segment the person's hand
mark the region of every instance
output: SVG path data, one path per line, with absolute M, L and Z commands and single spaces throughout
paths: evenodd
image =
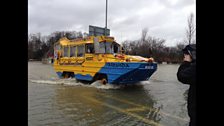
M 183 61 L 191 62 L 192 60 L 191 56 L 186 54 L 184 54 L 184 58 Z

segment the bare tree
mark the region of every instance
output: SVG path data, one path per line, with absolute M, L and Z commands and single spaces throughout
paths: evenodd
M 148 28 L 144 28 L 142 31 L 142 34 L 141 41 L 145 42 L 147 36 L 148 30 Z
M 186 40 L 188 44 L 191 44 L 195 36 L 195 31 L 194 16 L 192 12 L 190 15 L 190 17 L 189 15 L 187 22 L 188 20 L 188 23 L 186 31 L 186 39 L 188 40 Z

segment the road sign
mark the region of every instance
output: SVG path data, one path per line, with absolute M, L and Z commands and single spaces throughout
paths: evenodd
M 105 35 L 105 28 L 94 26 L 89 25 L 89 35 L 92 36 L 92 35 L 97 36 Z M 110 36 L 110 29 L 106 29 L 106 36 Z

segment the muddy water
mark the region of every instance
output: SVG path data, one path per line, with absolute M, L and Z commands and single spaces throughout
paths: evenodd
M 153 74 L 149 81 L 140 82 L 138 85 L 134 86 L 125 87 L 108 85 L 104 86 L 97 82 L 89 84 L 78 82 L 74 79 L 58 79 L 51 65 L 43 64 L 39 62 L 28 62 L 28 122 L 29 126 L 40 126 L 44 125 L 53 126 L 152 126 L 188 126 L 189 118 L 187 114 L 187 104 L 186 99 L 187 97 L 186 92 L 189 87 L 178 82 L 176 76 L 176 72 L 178 68 L 178 65 L 159 65 L 155 74 Z

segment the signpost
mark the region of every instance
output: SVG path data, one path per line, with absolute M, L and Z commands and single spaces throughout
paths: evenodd
M 108 0 L 106 0 L 106 14 L 105 18 L 106 16 L 105 23 L 105 28 L 94 26 L 89 25 L 89 36 L 99 36 L 103 35 L 106 36 L 110 36 L 110 29 L 107 29 L 107 8 Z

